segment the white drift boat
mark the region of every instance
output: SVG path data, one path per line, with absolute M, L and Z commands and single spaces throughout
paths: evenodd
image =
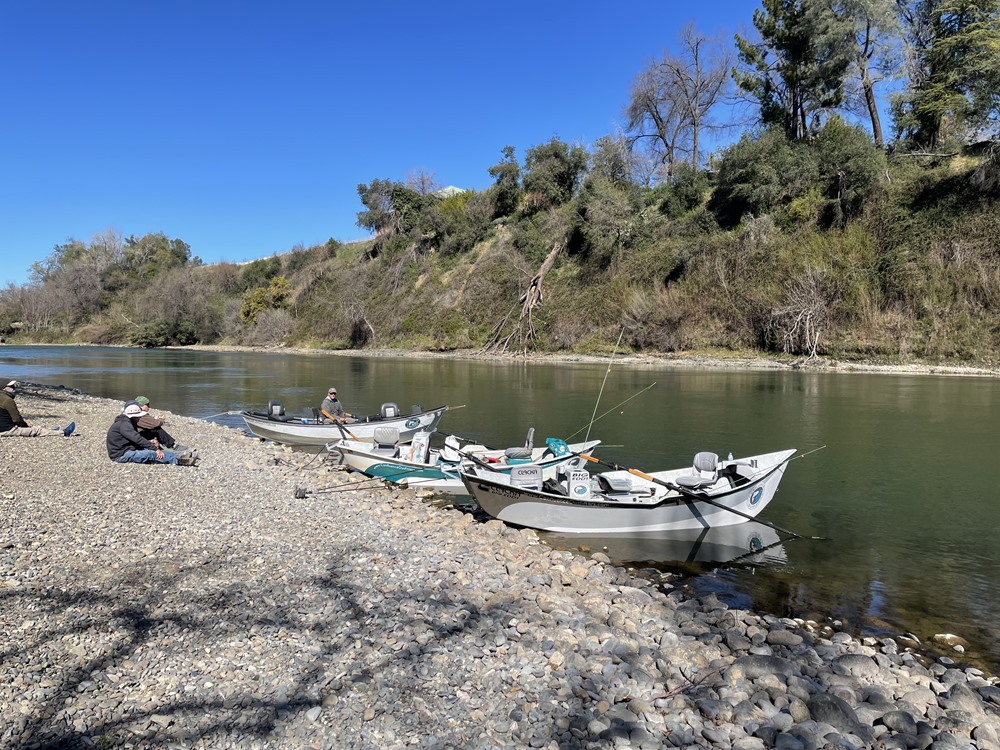
M 584 469 L 571 470 L 555 481 L 545 479 L 530 467 L 514 467 L 510 474 L 495 474 L 478 467 L 463 469 L 461 476 L 470 494 L 488 515 L 511 524 L 554 532 L 620 534 L 718 527 L 739 524 L 756 517 L 773 498 L 788 462 L 795 453 L 794 449 L 720 462 L 716 454 L 705 452 L 696 454 L 693 467 L 646 474 L 634 469 L 609 471 L 592 476 Z
M 425 411 L 416 406 L 411 414 L 403 415 L 394 403 L 383 403 L 379 414 L 359 418 L 355 421 L 335 422 L 321 418 L 317 409 L 310 410 L 310 416 L 297 417 L 286 415 L 281 403 L 271 401 L 267 413 L 243 411 L 241 415 L 250 431 L 256 436 L 291 445 L 308 446 L 323 446 L 342 437 L 370 443 L 374 440 L 374 432 L 379 426 L 396 429 L 402 442 L 410 441 L 418 431 L 434 431 L 448 407 L 444 406 Z
M 568 444 L 561 439 L 547 438 L 544 446 L 533 447 L 531 430 L 525 447 L 502 449 L 489 449 L 482 445 L 466 442 L 453 435 L 446 436 L 443 448 L 429 448 L 430 432 L 419 432 L 408 445 L 393 428 L 381 427 L 375 431 L 374 443 L 345 439 L 327 444 L 327 449 L 337 461 L 369 476 L 416 489 L 428 489 L 434 492 L 463 495 L 468 494 L 459 472 L 463 464 L 472 464 L 477 460 L 487 473 L 509 473 L 513 468 L 528 465 L 539 468 L 544 478 L 554 478 L 558 468 L 571 464 L 578 466 L 584 462 L 579 456 L 600 444 L 599 440 Z

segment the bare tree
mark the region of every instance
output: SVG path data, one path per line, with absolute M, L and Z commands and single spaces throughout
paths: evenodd
M 695 169 L 700 163 L 702 134 L 712 126 L 711 111 L 722 99 L 730 79 L 729 72 L 732 65 L 731 53 L 720 43 L 698 33 L 691 24 L 680 31 L 681 52 L 676 55 L 665 53 L 662 59 L 654 62 L 638 75 L 633 85 L 627 112 L 631 146 L 644 140 L 650 150 L 658 155 L 668 180 L 681 158 L 688 158 Z
M 122 235 L 111 226 L 103 232 L 94 234 L 91 239 L 90 246 L 94 265 L 101 273 L 111 266 L 120 264 L 123 259 L 125 241 Z
M 533 319 L 533 312 L 542 302 L 542 284 L 546 275 L 552 268 L 557 257 L 567 247 L 567 239 L 562 240 L 553 245 L 538 271 L 531 279 L 526 290 L 515 305 L 510 309 L 505 317 L 495 325 L 487 342 L 481 350 L 485 353 L 507 353 L 513 348 L 515 354 L 526 354 L 534 347 L 537 336 Z M 518 318 L 513 321 L 512 316 L 519 306 L 521 309 Z
M 407 174 L 404 182 L 405 186 L 421 195 L 428 195 L 439 189 L 442 186 L 435 181 L 435 173 L 425 171 L 422 167 Z
M 834 293 L 824 271 L 814 267 L 807 267 L 802 273 L 786 285 L 784 303 L 772 312 L 775 329 L 779 333 L 783 350 L 787 353 L 806 353 L 811 360 L 818 356 L 818 350 L 821 334 L 830 321 L 830 308 L 833 302 Z

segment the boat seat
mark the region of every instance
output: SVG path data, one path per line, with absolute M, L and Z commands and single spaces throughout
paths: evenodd
M 376 427 L 373 432 L 373 447 L 372 452 L 387 457 L 394 457 L 398 454 L 399 430 L 393 427 Z
M 400 411 L 398 405 L 392 402 L 382 403 L 380 411 L 381 416 L 384 418 L 396 418 L 400 416 Z
M 530 461 L 533 449 L 533 443 L 534 427 L 528 428 L 525 445 L 522 447 L 513 447 L 509 448 L 504 451 L 505 457 L 510 461 Z
M 441 460 L 450 463 L 457 463 L 461 461 L 460 446 L 460 441 L 455 435 L 450 435 L 445 438 L 444 447 L 440 454 Z
M 504 454 L 507 459 L 530 460 L 533 451 L 529 448 L 521 447 L 512 447 L 505 450 Z
M 700 452 L 695 455 L 693 463 L 693 474 L 678 477 L 674 482 L 679 486 L 688 489 L 697 489 L 713 485 L 718 479 L 718 455 L 711 452 Z
M 273 421 L 286 422 L 290 420 L 291 418 L 285 414 L 284 406 L 280 402 L 274 401 L 269 401 L 267 415 L 268 419 Z
M 602 492 L 613 494 L 629 493 L 633 489 L 631 480 L 627 477 L 621 476 L 610 476 L 603 474 L 597 474 L 598 484 Z

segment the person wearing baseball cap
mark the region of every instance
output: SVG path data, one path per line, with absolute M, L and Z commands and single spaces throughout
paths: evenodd
M 197 456 L 190 454 L 181 455 L 173 451 L 164 449 L 157 443 L 142 436 L 137 428 L 137 423 L 146 414 L 138 403 L 128 403 L 121 414 L 117 416 L 107 433 L 106 444 L 109 458 L 118 463 L 149 463 L 197 466 Z
M 338 399 L 337 394 L 337 389 L 334 387 L 330 387 L 326 398 L 324 399 L 320 408 L 321 413 L 328 419 L 336 421 L 349 422 L 354 422 L 353 416 L 345 411 L 342 404 Z
M 197 453 L 197 449 L 192 450 L 176 441 L 174 437 L 167 432 L 163 426 L 166 421 L 164 415 L 154 415 L 150 410 L 150 400 L 146 397 L 141 395 L 124 403 L 123 410 L 131 404 L 139 405 L 144 414 L 134 423 L 138 433 L 158 447 L 164 447 L 178 454 Z
M 33 425 L 21 415 L 15 401 L 19 382 L 11 379 L 0 391 L 0 437 L 17 437 L 62 436 L 69 437 L 75 429 L 75 421 L 64 428 L 60 427 L 48 429 Z

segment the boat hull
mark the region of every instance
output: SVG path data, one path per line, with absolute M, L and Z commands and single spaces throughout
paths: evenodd
M 545 491 L 515 487 L 501 477 L 489 477 L 477 470 L 461 474 L 466 487 L 483 511 L 495 518 L 515 525 L 562 533 L 625 534 L 657 531 L 672 531 L 729 526 L 745 522 L 760 513 L 773 498 L 788 462 L 796 451 L 790 450 L 740 460 L 757 463 L 752 477 L 739 486 L 723 481 L 705 491 L 682 493 L 639 478 L 636 492 L 618 495 L 595 492 L 585 499 Z M 690 470 L 682 469 L 648 475 L 664 482 L 671 482 Z M 629 472 L 608 472 L 608 476 L 620 476 Z
M 418 431 L 433 432 L 448 407 L 444 406 L 433 410 L 392 418 L 370 417 L 362 421 L 347 423 L 342 427 L 332 423 L 311 423 L 298 418 L 290 418 L 284 421 L 269 418 L 266 414 L 244 411 L 241 415 L 250 431 L 259 437 L 290 445 L 322 447 L 347 435 L 361 441 L 373 442 L 375 429 L 379 427 L 392 427 L 398 429 L 400 442 L 409 442 Z
M 755 565 L 780 565 L 788 561 L 780 536 L 776 530 L 757 521 L 748 521 L 743 524 L 704 529 L 638 533 L 625 535 L 545 534 L 544 540 L 553 547 L 600 551 L 607 555 L 613 563 L 620 565 L 641 566 L 647 564 L 674 564 L 683 566 L 696 563 L 708 566 L 732 564 Z
M 328 450 L 340 453 L 344 465 L 372 477 L 417 489 L 428 489 L 434 492 L 459 495 L 469 494 L 460 475 L 460 463 L 442 461 L 438 450 L 431 450 L 428 462 L 411 461 L 401 457 L 388 457 L 373 450 L 372 445 L 358 441 L 342 440 L 327 446 Z M 540 467 L 546 479 L 554 477 L 559 468 L 580 460 L 578 454 L 588 452 L 600 444 L 599 440 L 568 444 L 568 455 L 555 456 L 545 448 L 535 448 L 528 463 Z M 482 461 L 494 461 L 492 472 L 509 473 L 513 467 L 502 463 L 504 456 L 504 450 L 487 450 L 480 446 L 465 446 L 461 451 L 475 456 Z

